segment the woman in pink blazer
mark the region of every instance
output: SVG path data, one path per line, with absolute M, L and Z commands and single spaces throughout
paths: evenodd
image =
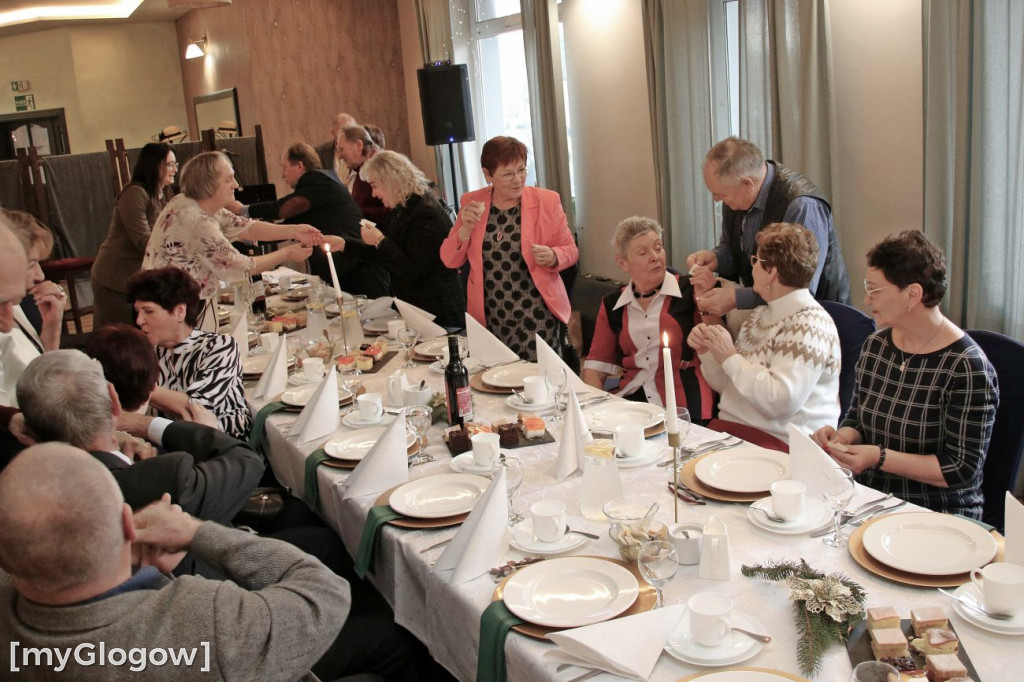
M 481 167 L 489 186 L 463 195 L 459 217 L 440 249 L 441 260 L 450 268 L 460 268 L 468 259 L 470 267 L 467 289 L 468 312 L 522 358 L 536 361 L 534 334 L 538 333 L 552 347 L 557 348 L 570 314 L 570 303 L 559 272 L 575 264 L 579 255 L 557 193 L 525 185 L 527 152 L 525 145 L 515 138 L 498 136 L 485 143 L 481 156 Z

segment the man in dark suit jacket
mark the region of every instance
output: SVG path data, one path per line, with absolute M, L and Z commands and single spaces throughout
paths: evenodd
M 109 469 L 122 490 L 126 502 L 135 510 L 158 500 L 165 492 L 190 515 L 228 525 L 257 485 L 265 469 L 264 460 L 245 443 L 204 425 L 137 415 L 132 418 L 133 432 L 145 432 L 150 441 L 162 446 L 166 453 L 136 462 L 119 451 L 115 434 L 115 421 L 123 413 L 116 393 L 106 380 L 99 365 L 78 350 L 60 350 L 42 355 L 27 367 L 17 385 L 17 394 L 25 419 L 26 429 L 37 442 L 62 441 L 88 451 Z

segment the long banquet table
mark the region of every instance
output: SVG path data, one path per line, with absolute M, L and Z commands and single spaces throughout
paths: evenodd
M 844 572 L 868 591 L 868 606 L 892 605 L 906 618 L 913 607 L 932 603 L 944 606 L 982 680 L 1014 679 L 1024 662 L 1019 639 L 983 631 L 953 612 L 948 599 L 932 589 L 909 587 L 873 575 L 855 563 L 846 549 L 832 549 L 806 535 L 780 535 L 759 529 L 746 519 L 747 505 L 709 501 L 705 507 L 679 503 L 679 522 L 705 522 L 713 513 L 727 524 L 730 542 L 732 577 L 729 582 L 698 579 L 696 566 L 681 566 L 673 582 L 665 588 L 666 604 L 677 604 L 699 590 L 729 594 L 737 611 L 757 618 L 774 640 L 750 660 L 739 664 L 799 673 L 795 651 L 797 638 L 786 586 L 740 575 L 739 566 L 777 559 L 805 559 L 818 570 Z M 387 526 L 382 530 L 372 580 L 394 609 L 395 619 L 427 645 L 434 657 L 460 680 L 475 680 L 480 618 L 497 585 L 487 574 L 460 586 L 447 585 L 432 574 L 431 564 L 445 549 L 420 550 L 454 535 L 457 529 L 412 530 Z M 553 475 L 562 423 L 548 420 L 548 428 L 557 442 L 513 450 L 523 463 L 526 477 L 514 500 L 521 514 L 535 501 L 554 498 L 566 502 L 572 527 L 600 534 L 601 541 L 591 540 L 567 555 L 591 555 L 621 558 L 607 532 L 608 524 L 586 520 L 579 515 L 581 476 L 579 472 L 560 482 Z M 378 495 L 344 501 L 342 487 L 348 472 L 322 466 L 317 470 L 324 519 L 337 531 L 351 554 L 355 556 L 367 514 Z M 303 494 L 305 457 L 328 439 L 300 445 L 287 434 L 295 413 L 277 413 L 267 421 L 267 453 L 277 478 L 300 498 Z M 575 666 L 556 673 L 556 666 L 542 656 L 555 645 L 510 632 L 506 645 L 508 680 L 569 680 L 584 672 Z M 621 471 L 624 492 L 659 501 L 656 517 L 670 526 L 673 521 L 673 500 L 667 491 L 668 469 L 651 466 Z M 437 460 L 410 468 L 410 479 L 451 472 L 451 459 L 441 441 L 441 424 L 431 427 L 429 451 Z M 492 420 L 515 418 L 503 396 L 473 392 L 477 419 Z M 848 680 L 852 668 L 844 648 L 836 645 L 827 652 L 818 680 Z M 708 669 L 687 665 L 663 653 L 650 679 L 658 681 L 674 680 Z M 387 377 L 400 368 L 406 356 L 400 351 L 381 371 L 362 377 L 365 389 L 385 393 Z M 436 391 L 443 391 L 443 376 L 421 363 L 406 372 L 415 381 L 425 380 Z M 693 443 L 714 433 L 694 425 L 686 440 Z M 877 496 L 876 492 L 859 486 L 852 506 Z M 664 434 L 651 439 L 664 445 L 665 460 L 671 455 Z M 527 555 L 510 547 L 507 559 L 520 559 Z M 266 403 L 249 398 L 254 412 Z M 619 679 L 606 672 L 594 679 Z M 343 425 L 332 438 L 351 430 Z

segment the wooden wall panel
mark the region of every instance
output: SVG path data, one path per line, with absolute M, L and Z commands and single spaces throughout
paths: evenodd
M 280 152 L 298 138 L 317 146 L 328 138 L 330 125 L 337 112 L 348 111 L 361 122 L 374 123 L 385 131 L 388 147 L 409 155 L 410 145 L 397 0 L 244 0 L 223 8 L 194 10 L 176 21 L 181 55 L 189 40 L 208 36 L 207 57 L 181 62 L 185 100 L 189 104 L 190 130 L 196 133 L 191 97 L 231 87 L 238 87 L 240 115 L 244 132 L 250 134 L 257 123 L 262 125 L 267 148 L 268 168 L 280 191 L 286 188 L 278 179 Z

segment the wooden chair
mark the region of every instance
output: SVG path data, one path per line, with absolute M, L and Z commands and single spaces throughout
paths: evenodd
M 80 305 L 77 293 L 76 279 L 88 279 L 94 261 L 93 257 L 70 257 L 42 262 L 40 265 L 47 279 L 56 282 L 64 282 L 64 287 L 68 295 L 68 305 L 64 313 L 64 323 L 71 321 L 75 331 L 70 333 L 83 334 L 83 327 L 82 320 L 84 316 L 93 312 L 93 305 L 85 306 Z

